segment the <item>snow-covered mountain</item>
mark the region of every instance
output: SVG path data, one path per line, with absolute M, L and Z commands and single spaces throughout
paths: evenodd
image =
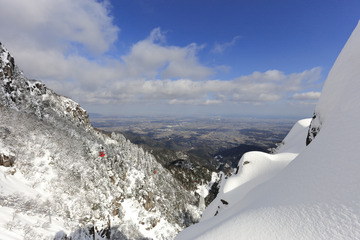
M 38 81 L 26 78 L 16 65 L 14 59 L 0 42 L 0 224 L 0 239 L 84 239 L 168 239 L 172 239 L 179 231 L 200 219 L 199 199 L 194 192 L 187 191 L 173 177 L 170 172 L 162 167 L 151 154 L 136 146 L 119 134 L 107 135 L 95 129 L 90 125 L 87 112 L 80 105 L 68 98 L 57 94 Z
M 239 162 L 238 172 L 222 183 L 219 195 L 206 210 L 200 222 L 186 229 L 179 234 L 176 239 L 275 239 L 310 239 L 360 239 L 360 159 L 359 155 L 360 143 L 360 125 L 358 121 L 360 117 L 360 22 L 337 59 L 327 78 L 313 118 L 299 121 L 293 128 L 275 154 L 267 154 L 259 152 L 250 152 L 244 155 Z

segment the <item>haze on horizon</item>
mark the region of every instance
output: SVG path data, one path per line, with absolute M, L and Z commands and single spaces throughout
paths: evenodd
M 223 1 L 217 0 L 205 1 L 123 0 L 74 0 L 52 1 L 0 0 L 2 12 L 0 16 L 0 40 L 15 58 L 17 64 L 26 76 L 43 81 L 50 88 L 79 102 L 88 112 L 119 116 L 140 115 L 228 115 L 263 117 L 267 116 L 302 117 L 311 117 L 323 83 L 334 61 L 359 20 L 360 12 L 360 2 L 356 0 L 342 1 L 333 0 L 297 1 L 276 0 L 271 2 L 264 0 Z

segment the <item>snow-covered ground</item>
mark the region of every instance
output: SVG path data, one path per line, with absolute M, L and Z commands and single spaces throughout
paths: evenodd
M 283 141 L 284 143 L 278 149 L 276 154 L 271 154 L 255 151 L 244 154 L 238 165 L 239 169 L 238 173 L 234 174 L 221 185 L 218 197 L 211 203 L 203 214 L 202 219 L 203 220 L 211 218 L 216 214 L 222 215 L 221 212 L 225 209 L 230 208 L 242 199 L 247 193 L 258 185 L 268 180 L 274 176 L 284 168 L 298 155 L 301 150 L 305 148 L 305 143 L 304 139 L 306 138 L 307 132 L 311 119 L 305 119 L 297 122 Z M 222 204 L 221 199 L 225 200 L 229 204 Z
M 213 203 L 209 206 L 200 222 L 186 229 L 179 234 L 176 239 L 277 239 L 360 239 L 360 163 L 359 158 L 360 140 L 360 125 L 357 121 L 360 117 L 360 96 L 358 92 L 360 88 L 360 23 L 354 31 L 340 54 L 328 76 L 318 103 L 315 110 L 315 117 L 310 127 L 316 130 L 316 136 L 308 146 L 305 145 L 309 120 L 302 120 L 298 122 L 284 140 L 284 145 L 280 146 L 277 153 L 272 155 L 256 152 L 251 152 L 243 156 L 239 163 L 239 172 L 222 183 L 220 193 Z
M 43 192 L 39 192 L 32 187 L 32 183 L 26 180 L 22 174 L 18 171 L 14 173 L 14 168 L 9 168 L 0 166 L 0 194 L 2 203 L 0 206 L 0 240 L 45 239 L 53 239 L 56 233 L 61 231 L 70 232 L 70 230 L 66 223 L 62 219 L 52 215 L 50 207 L 46 207 L 46 198 L 47 194 Z

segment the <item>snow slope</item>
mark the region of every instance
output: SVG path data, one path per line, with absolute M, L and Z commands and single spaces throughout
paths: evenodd
M 311 124 L 311 128 L 318 128 L 317 134 L 313 140 L 307 147 L 303 147 L 306 140 L 306 134 L 301 133 L 302 143 L 295 141 L 288 144 L 286 138 L 284 146 L 280 147 L 279 153 L 270 156 L 266 154 L 254 153 L 247 154 L 239 163 L 242 168 L 238 174 L 230 178 L 223 184 L 221 193 L 216 200 L 218 214 L 214 217 L 210 216 L 216 208 L 211 205 L 206 211 L 206 215 L 200 223 L 190 227 L 179 234 L 176 239 L 310 239 L 360 239 L 360 164 L 358 151 L 360 147 L 360 126 L 358 122 L 360 115 L 360 96 L 357 92 L 360 88 L 360 22 L 340 54 L 328 76 L 324 86 L 323 91 L 315 110 L 315 117 Z M 274 170 L 274 161 L 291 161 L 288 165 Z M 299 154 L 292 160 L 290 153 L 295 154 L 296 150 L 300 150 Z M 249 164 L 243 165 L 246 157 Z M 248 171 L 247 167 L 256 162 Z M 224 204 L 221 199 L 226 200 L 228 204 Z
M 297 122 L 293 127 L 284 140 L 282 145 L 277 150 L 277 154 L 269 154 L 257 151 L 248 152 L 243 155 L 238 164 L 239 171 L 228 179 L 226 181 L 220 188 L 218 197 L 211 203 L 203 214 L 202 220 L 208 219 L 220 213 L 225 209 L 229 208 L 239 201 L 251 190 L 258 185 L 268 180 L 274 176 L 280 171 L 287 166 L 289 162 L 295 158 L 301 150 L 305 148 L 305 143 L 304 139 L 306 136 L 308 127 L 310 123 L 311 119 L 304 119 Z M 229 204 L 222 204 L 221 199 L 225 200 Z

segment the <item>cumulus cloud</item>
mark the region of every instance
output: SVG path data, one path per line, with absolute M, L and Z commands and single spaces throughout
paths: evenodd
M 0 23 L 1 35 L 4 41 L 11 45 L 27 47 L 46 50 L 53 49 L 57 49 L 61 51 L 72 50 L 71 45 L 80 45 L 86 48 L 95 54 L 101 54 L 108 50 L 110 45 L 117 39 L 119 28 L 112 24 L 112 19 L 108 11 L 106 2 L 101 2 L 93 0 L 66 0 L 58 1 L 34 0 L 30 1 L 24 0 L 13 0 L 15 1 L 0 0 L 0 4 L 3 10 L 0 16 Z
M 122 58 L 125 64 L 124 69 L 128 77 L 133 77 L 137 78 L 143 76 L 149 79 L 159 78 L 164 79 L 180 78 L 203 79 L 214 73 L 211 69 L 204 66 L 199 63 L 196 56 L 196 52 L 200 50 L 203 46 L 199 46 L 195 43 L 192 43 L 185 47 L 169 46 L 158 44 L 157 40 L 165 41 L 165 37 L 158 27 L 152 31 L 147 39 L 140 41 L 133 45 L 130 53 Z
M 16 0 L 12 1 L 0 0 L 0 5 L 3 11 L 0 15 L 0 31 L 1 41 L 15 57 L 16 63 L 24 72 L 27 76 L 45 81 L 57 90 L 56 86 L 67 85 L 66 81 L 76 82 L 79 85 L 83 87 L 85 82 L 96 82 L 94 77 L 99 76 L 101 74 L 105 76 L 115 76 L 114 71 L 111 67 L 89 60 L 89 57 L 101 59 L 103 53 L 109 50 L 112 45 L 116 40 L 120 29 L 112 23 L 112 18 L 109 13 L 108 8 L 108 3 L 94 0 L 65 0 L 59 1 L 35 0 L 31 1 L 23 0 Z M 90 72 L 93 77 L 87 78 Z

